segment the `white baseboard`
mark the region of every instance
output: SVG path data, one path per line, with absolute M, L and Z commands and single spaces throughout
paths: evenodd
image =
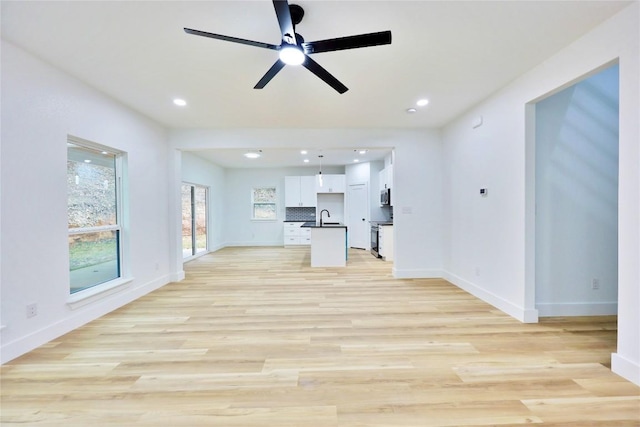
M 237 241 L 239 242 L 228 242 L 223 246 L 228 247 L 249 247 L 276 246 L 283 247 L 285 242 L 281 241 L 249 241 L 243 242 Z
M 534 309 L 527 309 L 514 304 L 482 288 L 477 285 L 449 272 L 445 272 L 443 276 L 448 281 L 471 294 L 511 316 L 524 323 L 538 323 L 538 310 Z
M 638 362 L 634 362 L 624 357 L 617 353 L 612 353 L 612 371 L 618 375 L 630 381 L 639 386 L 640 386 L 640 365 Z
M 618 306 L 617 302 L 581 302 L 577 303 L 562 303 L 540 304 L 536 304 L 540 317 L 567 316 L 588 316 L 611 315 L 616 315 L 618 311 Z
M 209 248 L 209 253 L 215 252 L 222 249 L 227 246 L 224 244 L 219 244 Z
M 177 282 L 181 281 L 185 279 L 185 274 L 184 270 L 180 270 L 180 271 L 172 273 L 170 276 L 170 281 L 173 282 Z
M 31 351 L 42 345 L 82 326 L 131 302 L 169 283 L 169 276 L 162 276 L 140 286 L 132 286 L 125 290 L 112 294 L 108 294 L 103 298 L 94 301 L 74 310 L 69 308 L 69 315 L 61 320 L 8 343 L 3 342 L 0 352 L 0 365 L 5 363 Z M 6 325 L 6 329 L 10 329 L 10 325 Z

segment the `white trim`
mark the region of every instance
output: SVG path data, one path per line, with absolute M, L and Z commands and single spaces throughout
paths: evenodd
M 223 247 L 247 247 L 266 246 L 270 246 L 283 247 L 284 245 L 282 240 L 277 241 L 264 241 L 260 242 L 252 241 L 248 241 L 244 242 L 240 241 L 236 242 L 227 242 Z M 302 244 L 298 246 L 303 246 Z M 308 246 L 310 245 L 305 245 Z
M 72 235 L 94 233 L 106 231 L 120 231 L 121 228 L 119 224 L 113 224 L 115 225 L 110 225 L 91 227 L 85 227 L 69 229 L 68 235 Z
M 640 386 L 640 365 L 626 358 L 618 353 L 612 353 L 611 364 L 611 370 L 616 374 L 626 379 L 639 386 Z
M 184 270 L 181 270 L 177 272 L 171 274 L 169 278 L 170 282 L 179 282 L 185 279 L 185 274 Z
M 451 273 L 445 272 L 444 277 L 446 280 L 471 294 L 504 312 L 509 315 L 524 323 L 537 323 L 539 315 L 537 309 L 529 309 L 518 306 L 482 288 L 477 285 Z
M 103 284 L 97 285 L 91 287 L 73 294 L 71 294 L 67 301 L 67 305 L 73 310 L 96 301 L 107 296 L 119 291 L 123 287 L 131 283 L 135 279 L 132 277 L 127 278 L 121 278 L 110 281 Z
M 82 149 L 103 151 L 114 157 L 115 198 L 116 223 L 103 226 L 84 227 L 68 229 L 69 236 L 110 231 L 115 232 L 118 242 L 117 249 L 119 273 L 121 277 L 112 281 L 103 284 L 97 283 L 91 284 L 89 288 L 73 294 L 67 302 L 72 310 L 92 301 L 80 302 L 121 286 L 133 280 L 132 278 L 122 278 L 129 273 L 128 246 L 128 233 L 123 225 L 127 222 L 124 216 L 124 206 L 125 202 L 123 176 L 126 172 L 125 167 L 126 152 L 73 136 L 67 135 L 68 144 L 74 145 Z M 95 291 L 90 290 L 97 287 Z
M 84 308 L 73 312 L 61 320 L 21 337 L 9 343 L 3 342 L 0 353 L 0 363 L 4 364 L 50 341 L 78 328 L 143 296 L 169 283 L 168 276 L 161 276 L 143 285 L 126 289 L 120 288 L 122 292 L 113 292 L 109 298 L 101 298 L 93 304 L 86 303 Z
M 206 250 L 207 251 L 202 251 L 200 252 L 185 258 L 183 258 L 183 263 L 186 263 L 201 257 L 210 253 L 210 251 Z
M 611 315 L 616 315 L 618 311 L 618 302 L 578 302 L 576 303 L 540 303 L 536 305 L 540 317 L 563 316 L 588 316 Z
M 277 185 L 267 185 L 263 186 L 255 186 L 251 188 L 251 196 L 250 200 L 251 202 L 250 206 L 251 210 L 250 221 L 258 221 L 262 222 L 267 221 L 279 221 L 278 216 L 278 192 Z M 274 205 L 275 218 L 254 218 L 255 208 L 255 204 L 266 205 Z M 256 189 L 274 189 L 274 202 L 255 202 L 254 198 Z

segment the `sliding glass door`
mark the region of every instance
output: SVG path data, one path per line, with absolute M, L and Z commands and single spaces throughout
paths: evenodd
M 188 258 L 207 251 L 207 188 L 202 186 L 191 184 L 182 184 L 182 240 L 183 258 Z

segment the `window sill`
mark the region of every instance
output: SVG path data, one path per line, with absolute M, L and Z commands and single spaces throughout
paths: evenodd
M 263 219 L 251 218 L 251 220 L 249 221 L 256 222 L 278 222 L 278 219 Z
M 73 294 L 67 299 L 67 305 L 73 310 L 96 301 L 104 297 L 112 294 L 118 291 L 122 288 L 130 284 L 134 280 L 132 276 L 128 278 L 121 278 L 99 285 L 90 288 Z

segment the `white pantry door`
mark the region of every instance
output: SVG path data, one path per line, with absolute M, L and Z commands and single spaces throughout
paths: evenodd
M 349 185 L 348 194 L 348 228 L 349 246 L 353 248 L 370 249 L 370 226 L 368 222 L 369 212 L 368 184 L 364 183 Z

